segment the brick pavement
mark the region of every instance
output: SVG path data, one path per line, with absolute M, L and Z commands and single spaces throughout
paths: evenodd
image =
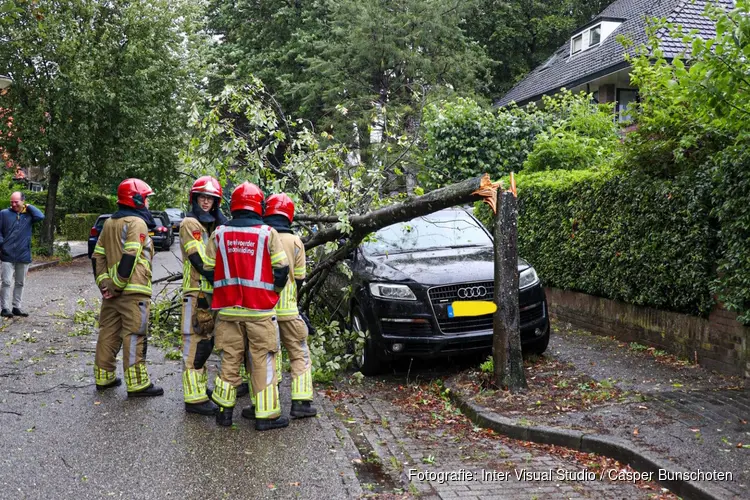
M 348 434 L 356 444 L 357 452 L 350 455 L 365 493 L 402 493 L 407 496 L 418 495 L 423 498 L 459 499 L 580 498 L 648 498 L 653 491 L 645 491 L 629 483 L 604 480 L 578 480 L 573 476 L 561 481 L 557 474 L 573 474 L 584 470 L 577 462 L 550 454 L 538 449 L 524 447 L 521 442 L 487 436 L 469 439 L 454 430 L 450 424 L 436 430 L 416 427 L 412 418 L 392 402 L 390 395 L 400 382 L 391 380 L 381 385 L 368 379 L 360 389 L 341 388 L 349 392 L 342 398 L 320 399 L 326 413 L 338 415 L 338 419 L 331 419 L 339 435 Z M 516 475 L 525 473 L 529 479 L 519 479 Z M 474 428 L 472 432 L 482 435 L 482 429 Z M 456 421 L 464 418 L 456 415 Z M 552 477 L 540 477 L 544 473 Z

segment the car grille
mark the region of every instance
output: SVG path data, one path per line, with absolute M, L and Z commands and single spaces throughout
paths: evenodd
M 440 328 L 444 333 L 449 334 L 472 332 L 486 330 L 492 330 L 493 326 L 493 314 L 480 316 L 470 317 L 449 318 L 439 321 Z
M 433 287 L 428 292 L 432 307 L 442 304 L 448 303 L 459 300 L 492 300 L 494 293 L 494 281 L 483 282 L 465 283 Z M 454 334 L 487 330 L 491 330 L 493 326 L 492 314 L 474 317 L 444 318 L 438 320 L 438 324 L 442 332 L 446 334 Z M 458 290 L 467 286 L 476 287 L 484 287 L 486 292 L 484 296 L 471 299 L 463 299 L 458 297 Z
M 494 292 L 494 281 L 483 282 L 463 283 L 430 288 L 428 294 L 433 307 L 459 300 L 493 300 Z M 455 334 L 491 330 L 493 326 L 493 314 L 472 317 L 444 318 L 438 320 L 438 324 L 441 331 L 446 334 Z M 543 318 L 545 313 L 543 301 L 529 306 L 522 306 L 520 313 L 520 326 L 524 325 Z M 458 290 L 467 287 L 484 287 L 486 291 L 484 296 L 473 298 L 458 298 Z
M 429 336 L 433 334 L 432 328 L 429 323 L 405 323 L 397 322 L 381 321 L 381 330 L 384 335 L 399 336 Z
M 484 282 L 467 283 L 450 285 L 434 287 L 429 290 L 429 296 L 432 303 L 434 305 L 445 302 L 452 302 L 458 300 L 467 300 L 458 298 L 458 290 L 467 286 L 476 287 L 481 286 L 485 288 L 487 292 L 485 296 L 477 299 L 488 300 L 492 300 L 494 293 L 494 282 L 490 281 Z

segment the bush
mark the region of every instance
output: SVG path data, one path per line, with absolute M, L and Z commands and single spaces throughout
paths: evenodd
M 718 299 L 729 309 L 741 313 L 739 320 L 750 325 L 750 243 L 750 178 L 750 155 L 747 144 L 740 143 L 734 147 L 729 148 L 718 157 L 713 173 L 714 185 L 714 214 L 718 220 L 720 229 L 719 236 L 719 248 L 718 275 L 712 288 Z
M 88 213 L 84 214 L 70 214 L 66 215 L 63 224 L 63 230 L 62 232 L 65 239 L 75 241 L 87 240 L 89 236 L 91 227 L 93 226 L 100 214 L 98 213 Z
M 555 133 L 542 133 L 538 137 L 533 150 L 524 163 L 524 170 L 531 172 L 561 169 L 565 170 L 586 169 L 601 161 L 601 153 L 597 140 L 586 137 L 582 137 L 574 133 L 566 131 L 560 131 Z
M 614 157 L 619 146 L 618 127 L 612 118 L 614 110 L 612 104 L 593 104 L 589 96 L 583 93 L 576 95 L 564 90 L 554 97 L 544 96 L 544 110 L 549 116 L 550 126 L 537 136 L 532 150 L 523 164 L 524 171 L 537 171 L 562 169 L 566 170 L 585 169 L 606 163 Z
M 536 135 L 543 130 L 547 116 L 532 105 L 522 109 L 514 105 L 499 110 L 487 109 L 468 99 L 460 99 L 455 102 L 428 107 L 425 114 L 425 133 L 428 149 L 425 160 L 426 172 L 422 181 L 427 185 L 445 185 L 475 176 L 482 172 L 487 172 L 494 178 L 522 168 L 523 163 L 533 146 Z
M 717 232 L 710 218 L 711 183 L 708 174 L 685 176 L 671 180 L 656 179 L 604 169 L 600 171 L 556 171 L 518 175 L 519 211 L 519 254 L 535 266 L 545 285 L 582 292 L 639 305 L 706 316 L 714 303 L 709 287 L 714 277 Z M 489 211 L 483 208 L 477 212 L 485 223 L 489 222 Z

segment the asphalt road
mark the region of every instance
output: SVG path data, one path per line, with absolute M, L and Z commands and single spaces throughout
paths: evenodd
M 318 418 L 293 421 L 287 429 L 258 433 L 239 414 L 239 408 L 250 403 L 247 397 L 240 400 L 235 415 L 236 429 L 218 428 L 212 418 L 184 414 L 183 410 L 180 361 L 165 360 L 163 351 L 148 348 L 149 374 L 166 389 L 163 398 L 128 400 L 124 386 L 100 394 L 95 390 L 92 371 L 96 334 L 75 336 L 74 311 L 95 307 L 97 294 L 88 259 L 79 259 L 72 264 L 30 273 L 23 306 L 33 314 L 29 318 L 5 320 L 0 329 L 0 498 L 163 498 L 169 496 L 180 498 L 356 498 L 362 493 L 347 452 L 354 448 L 344 435 L 339 439 L 325 410 Z M 169 252 L 158 252 L 154 264 L 155 280 L 182 266 Z M 284 411 L 288 413 L 288 383 L 283 386 Z M 171 249 L 180 252 L 177 243 Z
M 350 387 L 345 376 L 332 399 L 317 393 L 318 418 L 292 421 L 289 428 L 259 433 L 239 416 L 239 409 L 250 401 L 242 397 L 235 412 L 236 428 L 218 428 L 212 418 L 184 414 L 182 397 L 181 361 L 165 360 L 164 352 L 152 346 L 148 349 L 149 371 L 155 382 L 166 390 L 162 398 L 128 400 L 124 386 L 100 394 L 95 390 L 92 370 L 96 336 L 73 321 L 76 312 L 93 317 L 98 309 L 98 294 L 88 259 L 77 259 L 70 265 L 39 270 L 29 275 L 24 305 L 32 316 L 0 322 L 0 499 L 11 498 L 275 498 L 360 498 L 378 493 L 382 499 L 411 498 L 417 493 L 421 498 L 646 498 L 650 494 L 625 483 L 532 481 L 450 481 L 422 480 L 406 475 L 409 469 L 433 472 L 502 470 L 511 471 L 579 470 L 583 466 L 572 458 L 529 447 L 527 443 L 476 435 L 469 425 L 470 439 L 450 427 L 422 430 L 393 400 L 411 380 L 446 376 L 462 367 L 452 364 L 434 374 L 435 362 L 417 363 L 402 372 Z M 169 252 L 157 252 L 153 265 L 155 281 L 182 270 L 177 242 Z M 282 384 L 283 412 L 289 413 L 289 377 Z M 180 281 L 155 285 L 154 295 L 178 286 Z M 213 378 L 216 359 L 208 361 Z

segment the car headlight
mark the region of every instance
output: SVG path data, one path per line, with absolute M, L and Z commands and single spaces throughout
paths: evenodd
M 529 267 L 520 273 L 519 280 L 519 289 L 523 289 L 533 285 L 539 282 L 538 275 L 533 267 Z
M 391 300 L 416 300 L 416 297 L 412 291 L 408 286 L 399 284 L 370 283 L 369 287 L 371 294 L 375 297 Z

